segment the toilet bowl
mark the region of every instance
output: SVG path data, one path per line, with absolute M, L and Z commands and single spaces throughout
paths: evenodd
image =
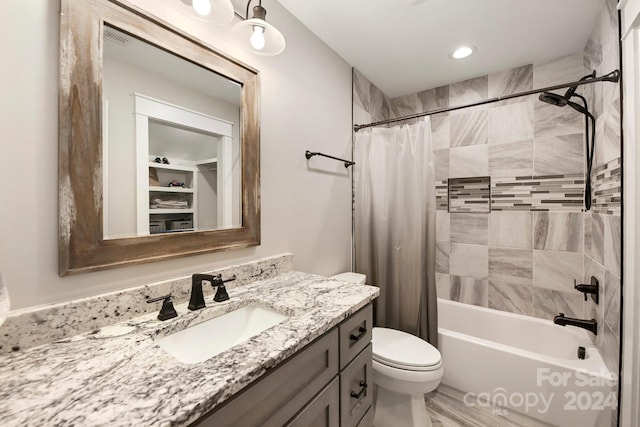
M 375 327 L 372 332 L 374 399 L 374 427 L 431 427 L 432 423 L 426 408 L 424 395 L 436 389 L 443 376 L 442 360 L 439 351 L 429 343 L 413 335 L 398 330 Z M 344 273 L 331 277 L 364 285 L 366 276 L 358 273 Z
M 443 373 L 442 361 L 439 351 L 427 342 L 413 335 L 397 330 L 386 328 L 373 328 L 372 334 L 373 354 L 373 380 L 376 393 L 374 421 L 374 426 L 379 427 L 391 426 L 398 427 L 429 427 L 433 425 L 426 409 L 424 395 L 436 389 L 442 379 Z

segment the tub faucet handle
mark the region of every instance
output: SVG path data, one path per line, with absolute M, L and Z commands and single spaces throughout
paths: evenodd
M 600 291 L 599 286 L 599 282 L 597 278 L 591 275 L 590 284 L 577 284 L 577 282 L 574 278 L 574 288 L 578 291 L 584 293 L 584 300 L 587 301 L 587 295 L 590 294 L 593 301 L 597 304 L 599 304 L 599 295 Z
M 574 285 L 574 289 L 580 291 L 580 290 L 579 286 L 583 286 L 577 284 L 577 280 L 575 279 L 573 279 Z M 586 303 L 587 299 L 587 295 L 588 294 L 584 293 L 584 300 Z

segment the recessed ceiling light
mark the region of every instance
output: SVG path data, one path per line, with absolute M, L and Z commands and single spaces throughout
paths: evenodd
M 475 52 L 476 48 L 472 46 L 462 46 L 458 48 L 450 55 L 454 59 L 461 59 L 465 58 L 469 56 Z

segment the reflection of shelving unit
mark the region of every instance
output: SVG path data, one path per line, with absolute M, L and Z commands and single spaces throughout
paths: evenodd
M 149 168 L 149 177 L 154 169 L 158 179 L 158 185 L 148 185 L 149 203 L 150 207 L 148 211 L 149 230 L 150 234 L 177 232 L 189 231 L 193 231 L 197 222 L 197 168 L 189 165 L 178 165 L 150 162 L 148 166 Z M 151 201 L 155 198 L 160 198 L 164 195 L 172 197 L 178 194 L 182 195 L 188 202 L 188 208 L 152 208 Z M 185 183 L 185 187 L 180 187 L 168 186 L 169 182 L 176 180 Z M 171 224 L 183 224 L 190 221 L 191 227 L 182 227 L 178 229 L 171 229 Z
M 194 209 L 189 208 L 185 209 L 181 208 L 173 209 L 163 208 L 160 208 L 156 209 L 150 209 L 150 215 L 171 214 L 192 214 L 194 213 Z
M 171 187 L 149 186 L 149 191 L 152 192 L 156 192 L 177 193 L 194 193 L 194 190 L 191 188 Z
M 196 161 L 195 164 L 197 166 L 208 166 L 214 169 L 218 168 L 217 167 L 217 158 L 208 158 L 210 159 L 205 159 Z
M 167 232 L 190 231 L 202 229 L 223 228 L 231 225 L 232 196 L 232 163 L 231 152 L 233 123 L 134 93 L 135 101 L 136 127 L 137 199 L 137 235 L 144 235 Z M 157 130 L 159 126 L 193 133 L 184 137 L 185 141 L 180 137 L 170 140 L 186 151 L 191 150 L 189 141 L 193 135 L 204 135 L 211 140 L 209 153 L 203 150 L 192 153 L 190 158 L 169 159 L 169 164 L 152 162 L 155 157 L 165 157 L 165 150 L 154 145 L 155 141 L 167 140 L 165 130 L 150 141 L 150 126 L 153 122 L 155 127 L 151 130 Z M 150 207 L 152 198 L 164 195 L 168 197 L 182 196 L 188 201 L 188 208 L 172 209 L 158 209 Z M 185 188 L 167 186 L 173 180 L 185 183 Z M 157 174 L 157 182 L 150 183 L 150 173 L 154 169 Z M 188 230 L 184 226 L 189 220 L 192 224 Z M 198 184 L 198 175 L 201 179 L 202 189 Z M 181 227 L 172 231 L 171 226 Z M 213 173 L 212 181 L 208 183 L 209 178 Z M 160 152 L 153 151 L 155 146 Z M 216 185 L 211 189 L 211 182 Z M 214 212 L 213 217 L 207 214 Z M 199 222 L 199 208 L 201 217 Z

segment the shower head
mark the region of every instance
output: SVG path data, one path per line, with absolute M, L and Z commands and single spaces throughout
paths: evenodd
M 544 92 L 539 95 L 539 100 L 552 105 L 563 107 L 568 104 L 568 99 L 561 95 L 549 92 Z
M 580 95 L 576 95 L 570 90 L 575 88 L 570 88 L 565 96 L 549 92 L 545 92 L 541 93 L 539 97 L 540 101 L 556 106 L 561 107 L 568 106 L 582 114 L 592 117 L 591 113 L 587 109 L 581 105 L 575 102 L 569 100 L 570 97 Z
M 587 114 L 586 110 L 578 104 L 571 102 L 570 99 L 575 96 L 575 93 L 577 89 L 577 86 L 572 86 L 566 91 L 565 96 L 550 92 L 544 92 L 540 94 L 539 99 L 544 102 L 557 106 L 562 107 L 569 105 L 576 110 L 584 114 Z M 592 73 L 581 78 L 579 81 L 583 81 L 595 77 L 595 70 Z

